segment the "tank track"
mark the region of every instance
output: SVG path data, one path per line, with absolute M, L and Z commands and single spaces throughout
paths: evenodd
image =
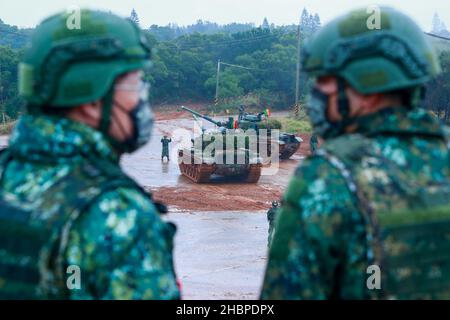
M 249 171 L 245 180 L 245 182 L 250 183 L 257 183 L 259 180 L 261 175 L 262 165 L 260 164 L 251 164 L 250 167 Z
M 294 143 L 296 144 L 291 144 L 288 148 L 285 144 L 282 148 L 280 145 L 280 149 L 279 151 L 280 155 L 280 159 L 285 160 L 289 159 L 289 158 L 297 152 L 300 147 L 301 144 L 299 143 Z
M 187 164 L 181 163 L 180 166 L 180 171 L 181 173 L 192 181 L 196 183 L 205 183 L 209 182 L 211 174 L 213 173 L 214 169 L 213 165 L 203 164 Z

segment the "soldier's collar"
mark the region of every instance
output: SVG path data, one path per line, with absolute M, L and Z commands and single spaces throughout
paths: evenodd
M 10 148 L 12 152 L 19 156 L 21 155 L 26 156 L 30 161 L 34 160 L 38 161 L 47 159 L 52 162 L 75 157 L 98 158 L 106 159 L 114 162 L 118 162 L 119 158 L 105 138 L 102 133 L 84 124 L 66 118 L 46 115 L 24 115 L 18 122 L 16 127 L 11 136 L 10 141 Z
M 355 122 L 357 127 L 356 132 L 369 136 L 384 134 L 392 134 L 440 136 L 444 136 L 441 124 L 439 122 L 436 118 L 424 109 L 416 108 L 410 108 L 402 106 L 387 108 L 373 114 L 358 118 Z

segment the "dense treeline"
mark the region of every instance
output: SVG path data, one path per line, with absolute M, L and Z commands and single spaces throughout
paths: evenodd
M 206 21 L 198 20 L 196 24 L 185 26 L 179 26 L 175 24 L 170 24 L 166 26 L 150 25 L 149 32 L 153 35 L 160 41 L 168 41 L 173 40 L 181 36 L 196 33 L 206 34 L 227 33 L 231 34 L 235 33 L 248 31 L 256 27 L 255 25 L 250 23 L 246 24 L 234 23 L 222 26 L 212 22 Z
M 244 67 L 248 69 L 225 65 L 221 66 L 219 98 L 237 97 L 250 94 L 274 95 L 278 97 L 278 104 L 291 104 L 294 96 L 296 56 L 296 34 L 280 27 L 273 29 L 265 29 L 259 28 L 244 32 L 232 34 L 221 33 L 210 35 L 196 33 L 179 37 L 172 41 L 158 43 L 154 40 L 157 51 L 155 57 L 153 70 L 150 74 L 150 79 L 154 87 L 153 94 L 157 102 L 182 99 L 209 100 L 214 99 L 216 84 L 217 64 L 219 59 L 223 62 Z
M 436 112 L 439 116 L 445 120 L 445 122 L 450 124 L 450 51 L 443 51 L 440 56 L 440 59 L 443 72 L 434 79 L 428 83 L 427 87 L 427 91 L 426 98 L 424 102 L 425 106 Z
M 20 58 L 23 53 L 23 49 L 29 41 L 29 39 L 32 29 L 20 29 L 15 26 L 6 25 L 0 18 L 0 123 L 6 122 L 7 120 L 16 118 L 18 115 L 24 104 L 23 100 L 17 96 L 17 68 Z
M 154 103 L 176 102 L 188 100 L 201 101 L 213 101 L 215 96 L 217 67 L 218 60 L 230 64 L 239 65 L 247 69 L 222 65 L 221 69 L 219 93 L 220 102 L 232 98 L 250 99 L 255 104 L 263 102 L 279 108 L 291 106 L 294 99 L 297 35 L 296 26 L 275 26 L 264 19 L 262 25 L 256 28 L 251 24 L 230 24 L 223 27 L 213 23 L 199 21 L 194 25 L 186 27 L 169 26 L 165 27 L 151 26 L 146 32 L 155 50 L 152 69 L 147 76 L 152 85 L 152 98 Z M 3 24 L 1 30 L 10 29 L 4 33 L 16 37 L 17 43 L 0 41 L 0 45 L 6 45 L 2 50 L 2 58 L 9 69 L 14 69 L 20 53 L 8 47 L 19 48 L 24 46 L 24 39 L 28 40 L 28 33 Z M 304 39 L 320 27 L 320 19 L 318 15 L 311 15 L 304 9 L 300 36 Z M 8 94 L 5 98 L 9 102 L 3 104 L 7 114 L 13 116 L 12 106 L 21 104 Z M 16 79 L 9 81 L 10 73 L 1 80 L 8 88 L 8 92 L 14 92 Z M 160 33 L 167 27 L 174 35 L 164 35 Z M 140 20 L 134 10 L 131 17 L 137 24 Z
M 4 46 L 8 46 L 14 49 L 19 49 L 24 47 L 28 42 L 33 29 L 20 29 L 16 26 L 12 26 L 5 23 L 0 19 L 0 45 Z
M 297 52 L 297 26 L 275 26 L 264 19 L 262 25 L 257 28 L 247 25 L 232 24 L 221 27 L 215 24 L 199 21 L 196 25 L 183 28 L 167 26 L 174 32 L 182 34 L 171 41 L 161 41 L 161 28 L 152 26 L 148 32 L 156 49 L 154 67 L 149 77 L 154 87 L 153 96 L 156 102 L 160 102 L 187 99 L 211 101 L 215 97 L 216 89 L 217 65 L 219 60 L 227 64 L 221 65 L 220 82 L 218 95 L 222 103 L 228 99 L 241 97 L 247 103 L 264 103 L 276 108 L 285 108 L 293 105 L 295 94 L 295 80 Z M 313 15 L 304 10 L 302 14 L 301 35 L 302 42 L 321 26 L 320 18 L 317 14 Z M 302 87 L 306 86 L 306 79 L 302 77 Z M 235 32 L 240 29 L 244 31 Z
M 9 46 L 0 46 L 0 122 L 4 122 L 12 118 L 16 118 L 23 106 L 23 100 L 17 96 L 17 66 L 19 62 L 19 59 L 22 54 L 22 50 L 13 49 Z
M 226 105 L 250 104 L 267 106 L 274 108 L 288 108 L 294 105 L 295 74 L 297 53 L 297 29 L 296 25 L 284 26 L 274 26 L 265 19 L 260 27 L 249 24 L 230 24 L 223 27 L 213 23 L 199 21 L 194 25 L 183 27 L 171 25 L 164 27 L 152 26 L 145 31 L 155 49 L 152 69 L 147 76 L 152 85 L 151 91 L 153 103 L 181 103 L 187 100 L 213 103 L 215 97 L 217 65 L 219 59 L 226 64 L 221 65 L 219 93 L 219 104 Z M 17 116 L 24 101 L 17 97 L 17 65 L 32 30 L 25 30 L 7 25 L 0 21 L 0 112 L 12 118 Z M 425 105 L 436 111 L 448 121 L 450 117 L 450 46 L 448 41 L 436 40 L 444 72 L 429 85 Z M 302 42 L 320 27 L 320 17 L 303 10 L 300 38 Z M 302 99 L 309 83 L 303 74 L 301 77 Z M 131 18 L 138 24 L 139 19 L 135 11 Z

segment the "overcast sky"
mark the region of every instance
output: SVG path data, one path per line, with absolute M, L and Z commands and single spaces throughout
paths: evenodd
M 325 22 L 339 14 L 357 6 L 364 6 L 372 4 L 388 4 L 409 14 L 428 32 L 431 28 L 432 15 L 437 12 L 445 23 L 450 27 L 450 6 L 448 0 L 394 0 L 379 2 L 360 0 L 127 0 L 123 1 L 111 0 L 0 0 L 0 18 L 6 23 L 23 27 L 33 27 L 49 14 L 63 10 L 72 5 L 109 10 L 123 16 L 128 16 L 134 7 L 137 12 L 141 22 L 141 26 L 146 28 L 153 24 L 164 25 L 171 23 L 182 25 L 192 24 L 199 19 L 225 24 L 232 22 L 252 22 L 260 25 L 264 17 L 268 18 L 269 22 L 279 25 L 297 23 L 301 10 L 305 7 L 311 12 L 317 12 Z

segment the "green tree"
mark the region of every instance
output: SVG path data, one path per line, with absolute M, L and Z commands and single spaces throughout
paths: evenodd
M 152 86 L 151 95 L 153 103 L 174 102 L 181 100 L 213 100 L 215 95 L 217 60 L 250 68 L 246 69 L 223 66 L 221 76 L 220 97 L 224 99 L 234 98 L 266 101 L 273 107 L 289 107 L 293 104 L 294 96 L 297 35 L 296 34 L 297 26 L 270 26 L 266 18 L 261 28 L 256 28 L 251 24 L 234 23 L 223 26 L 210 22 L 199 20 L 193 25 L 182 27 L 172 24 L 165 26 L 152 25 L 145 33 L 154 49 L 152 69 L 145 76 Z M 12 99 L 17 96 L 15 79 L 10 79 L 16 68 L 18 60 L 13 60 L 13 72 L 5 73 L 3 83 L 7 83 L 8 88 L 3 91 L 4 101 L 2 105 L 11 113 L 19 109 L 20 99 L 16 101 Z M 303 29 L 305 35 L 320 26 L 320 18 L 305 9 Z M 302 76 L 302 89 L 308 84 L 307 79 Z M 131 16 L 138 23 L 137 12 L 133 10 Z M 9 60 L 9 53 L 2 53 L 2 59 Z M 0 34 L 5 25 L 0 24 Z M 11 86 L 16 91 L 9 91 Z M 16 30 L 20 33 L 24 30 Z
M 15 50 L 8 46 L 0 46 L 0 121 L 4 121 L 4 115 L 8 118 L 16 118 L 21 111 L 24 104 L 23 100 L 18 96 L 17 83 L 18 85 L 17 72 L 17 67 L 23 51 Z
M 427 92 L 426 97 L 424 103 L 426 108 L 432 110 L 438 114 L 446 123 L 450 123 L 450 51 L 445 51 L 441 53 L 440 58 L 442 69 L 442 73 L 434 79 L 428 83 L 427 88 Z
M 137 13 L 134 8 L 133 8 L 130 15 L 130 20 L 136 24 L 139 25 L 140 23 L 140 21 Z
M 221 74 L 219 95 L 219 99 L 236 97 L 243 95 L 244 91 L 239 85 L 239 78 L 233 74 L 233 71 L 227 70 Z M 205 81 L 205 86 L 210 94 L 215 93 L 216 83 L 216 77 L 212 77 Z

